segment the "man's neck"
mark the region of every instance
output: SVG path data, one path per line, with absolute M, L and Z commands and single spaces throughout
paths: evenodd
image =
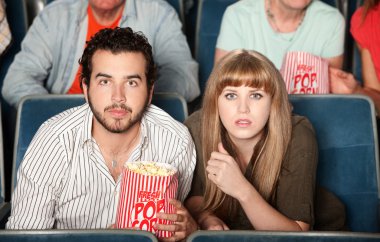
M 130 127 L 128 131 L 121 133 L 113 133 L 107 130 L 102 126 L 94 120 L 93 122 L 92 135 L 100 147 L 112 153 L 117 154 L 130 149 L 131 147 L 136 145 L 139 139 L 140 132 L 140 128 L 141 124 L 137 123 L 131 127 Z
M 90 5 L 91 9 L 96 20 L 100 25 L 105 26 L 111 25 L 122 13 L 123 9 L 124 9 L 125 1 L 122 4 L 112 9 L 106 9 L 108 10 L 100 9 Z

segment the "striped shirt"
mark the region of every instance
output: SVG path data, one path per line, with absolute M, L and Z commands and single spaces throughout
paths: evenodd
M 12 212 L 7 224 L 7 229 L 45 229 L 49 228 L 68 229 L 83 229 L 106 228 L 115 223 L 121 177 L 115 182 L 105 163 L 99 147 L 91 134 L 93 115 L 87 103 L 83 105 L 67 110 L 48 120 L 42 125 L 33 139 L 28 149 L 17 173 L 17 185 L 12 198 Z M 178 169 L 178 191 L 177 198 L 183 201 L 189 192 L 196 161 L 195 146 L 186 127 L 172 118 L 166 112 L 151 104 L 147 109 L 141 121 L 140 141 L 126 162 L 141 160 L 157 161 L 171 164 Z

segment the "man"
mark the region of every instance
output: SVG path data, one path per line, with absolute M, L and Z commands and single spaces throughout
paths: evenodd
M 187 101 L 191 101 L 199 95 L 200 91 L 197 77 L 198 65 L 192 58 L 186 39 L 181 30 L 181 24 L 175 11 L 166 1 L 154 0 L 64 0 L 51 2 L 35 19 L 23 41 L 21 50 L 16 56 L 4 80 L 2 92 L 4 99 L 15 108 L 21 98 L 27 95 L 52 93 L 57 94 L 72 93 L 81 93 L 79 78 L 81 71 L 77 61 L 82 53 L 86 43 L 95 33 L 104 28 L 113 28 L 117 26 L 130 27 L 136 31 L 142 31 L 153 47 L 155 61 L 159 68 L 157 81 L 155 85 L 155 91 L 176 92 L 184 96 Z
M 177 198 L 181 201 L 173 200 L 172 204 L 176 207 L 176 214 L 159 214 L 160 218 L 176 221 L 176 226 L 164 225 L 157 225 L 158 229 L 176 232 L 172 238 L 183 239 L 187 234 L 188 223 L 195 224 L 181 204 L 189 192 L 196 160 L 194 144 L 187 129 L 160 109 L 150 104 L 152 96 L 156 70 L 152 54 L 152 49 L 143 34 L 134 32 L 130 28 L 102 29 L 89 41 L 80 61 L 83 72 L 81 77 L 84 94 L 87 104 L 68 110 L 54 117 L 42 125 L 28 149 L 18 172 L 17 185 L 13 195 L 11 215 L 7 224 L 7 229 L 40 229 L 57 228 L 61 229 L 92 228 L 107 228 L 114 223 L 120 185 L 120 176 L 125 162 L 145 160 L 169 163 L 178 169 L 178 193 Z

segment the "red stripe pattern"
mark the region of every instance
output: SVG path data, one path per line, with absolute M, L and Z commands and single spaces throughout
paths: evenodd
M 324 59 L 322 57 L 316 56 L 310 53 L 304 52 L 294 51 L 296 52 L 288 52 L 284 57 L 283 63 L 280 71 L 285 82 L 287 90 L 289 94 L 325 94 L 330 92 L 329 87 L 328 66 L 328 62 Z
M 157 222 L 161 224 L 171 224 L 171 221 L 158 219 L 156 217 L 157 212 L 175 213 L 175 209 L 169 202 L 169 198 L 176 198 L 178 185 L 177 175 L 167 176 L 152 176 L 140 174 L 130 170 L 128 168 L 123 171 L 118 207 L 116 217 L 116 228 L 137 228 L 149 231 L 153 233 L 158 237 L 168 237 L 172 236 L 172 232 L 155 230 L 152 226 Z

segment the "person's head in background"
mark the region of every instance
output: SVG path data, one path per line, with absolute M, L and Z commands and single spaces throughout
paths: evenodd
M 202 129 L 208 132 L 202 132 L 203 148 L 203 160 L 207 161 L 213 151 L 218 150 L 218 144 L 221 142 L 228 153 L 240 164 L 254 161 L 253 173 L 249 178 L 260 193 L 267 201 L 271 200 L 281 167 L 291 136 L 291 108 L 284 82 L 278 70 L 267 58 L 255 51 L 236 50 L 229 53 L 216 64 L 208 80 L 203 101 L 203 116 Z M 206 179 L 205 210 L 216 210 L 222 203 L 226 203 L 231 213 L 238 203 L 227 196 L 210 180 Z M 248 160 L 243 160 L 246 146 L 252 149 Z
M 89 6 L 90 6 L 96 20 L 101 24 L 105 26 L 109 25 L 119 17 L 123 11 L 126 0 L 88 0 Z
M 82 66 L 81 83 L 86 99 L 89 104 L 97 122 L 107 130 L 114 133 L 122 133 L 139 123 L 146 108 L 150 103 L 152 96 L 154 83 L 156 76 L 156 69 L 152 54 L 152 48 L 143 34 L 139 32 L 135 32 L 130 28 L 116 28 L 114 29 L 104 29 L 100 31 L 95 35 L 89 41 L 79 62 Z

